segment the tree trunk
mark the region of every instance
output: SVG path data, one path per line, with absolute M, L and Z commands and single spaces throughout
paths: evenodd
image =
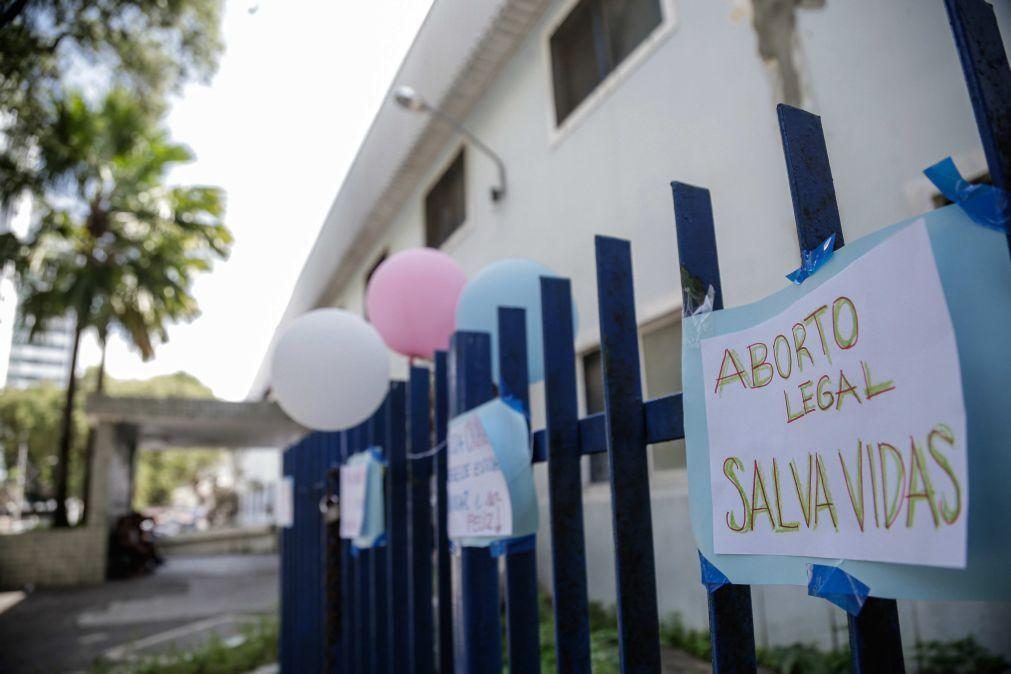
M 96 386 L 96 393 L 100 395 L 104 393 L 104 389 L 106 369 L 107 337 L 106 333 L 104 331 L 100 331 L 98 336 L 99 338 L 101 350 L 100 362 L 98 368 Z
M 82 491 L 82 509 L 81 524 L 87 524 L 88 514 L 90 503 L 90 489 L 92 477 L 92 465 L 96 435 L 96 429 L 93 425 L 89 430 L 85 453 L 84 480 Z M 105 334 L 100 333 L 99 338 L 101 349 L 101 356 L 97 374 L 96 393 L 100 395 L 104 393 L 107 342 Z
M 66 504 L 68 486 L 70 451 L 73 438 L 73 416 L 76 393 L 76 367 L 83 325 L 79 313 L 75 318 L 74 338 L 63 413 L 58 463 L 56 467 L 56 508 L 53 518 L 53 527 L 69 527 Z

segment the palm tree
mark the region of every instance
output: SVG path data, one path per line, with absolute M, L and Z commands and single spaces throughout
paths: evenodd
M 32 237 L 17 250 L 16 265 L 21 287 L 21 317 L 34 334 L 44 329 L 49 321 L 70 314 L 74 320 L 74 336 L 59 448 L 54 526 L 66 526 L 67 466 L 72 439 L 72 413 L 77 384 L 75 370 L 81 336 L 88 329 L 96 329 L 102 342 L 113 330 L 122 332 L 146 360 L 153 356 L 155 343 L 167 340 L 166 324 L 195 318 L 200 312 L 190 290 L 195 273 L 210 270 L 213 260 L 227 257 L 233 238 L 223 223 L 223 194 L 217 187 L 167 187 L 166 174 L 173 165 L 193 159 L 188 149 L 173 142 L 140 102 L 124 90 L 113 90 L 98 105 L 90 105 L 81 94 L 70 94 L 54 103 L 54 123 L 38 145 L 38 169 L 49 189 L 39 195 Z

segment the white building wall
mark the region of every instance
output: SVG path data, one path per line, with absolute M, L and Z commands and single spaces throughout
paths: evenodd
M 752 302 L 781 288 L 798 263 L 797 240 L 775 109 L 775 82 L 757 53 L 757 38 L 743 3 L 685 0 L 672 3 L 674 22 L 604 85 L 560 132 L 553 129 L 548 36 L 574 2 L 557 0 L 525 40 L 465 123 L 474 133 L 502 155 L 509 172 L 509 193 L 499 205 L 486 197 L 496 179 L 494 166 L 476 151 L 467 155 L 468 222 L 443 247 L 472 275 L 492 261 L 513 255 L 532 258 L 571 278 L 581 323 L 576 342 L 580 350 L 597 345 L 593 234 L 601 233 L 632 240 L 639 324 L 680 308 L 679 277 L 669 182 L 674 179 L 711 188 L 726 305 Z M 926 166 L 950 154 L 970 176 L 985 168 L 970 106 L 943 5 L 915 0 L 829 0 L 824 10 L 798 11 L 797 58 L 805 85 L 805 107 L 822 115 L 846 239 L 851 240 L 930 207 L 932 190 L 920 173 Z M 653 521 L 661 614 L 677 611 L 694 627 L 707 625 L 705 593 L 701 587 L 683 474 L 654 474 Z M 804 588 L 753 588 L 758 644 L 804 641 L 830 645 L 845 643 L 845 616 L 825 602 L 806 597 Z M 907 648 L 920 639 L 953 639 L 972 632 L 987 645 L 1011 655 L 1005 627 L 1011 623 L 1011 606 L 900 602 Z M 332 303 L 353 310 L 361 310 L 366 272 L 380 253 L 423 245 L 423 199 L 460 146 L 451 143 L 389 228 Z M 592 484 L 584 493 L 590 597 L 610 603 L 615 595 L 608 487 Z M 549 539 L 539 537 L 541 582 L 550 588 Z M 544 526 L 548 517 L 543 467 L 538 469 Z M 534 398 L 534 426 L 544 413 Z

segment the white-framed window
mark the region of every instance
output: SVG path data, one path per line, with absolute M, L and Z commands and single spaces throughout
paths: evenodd
M 570 0 L 549 26 L 545 38 L 551 89 L 553 126 L 557 131 L 568 126 L 645 55 L 648 47 L 674 26 L 672 0 Z
M 640 360 L 643 390 L 646 399 L 653 399 L 680 392 L 682 388 L 681 357 L 682 335 L 680 313 L 676 312 L 650 322 L 641 327 L 639 333 Z M 587 416 L 604 411 L 603 371 L 600 347 L 593 347 L 579 354 L 583 377 L 583 398 Z M 686 468 L 685 443 L 683 439 L 649 445 L 651 473 L 682 471 Z M 607 483 L 609 479 L 609 467 L 606 452 L 589 456 L 589 479 L 591 483 Z

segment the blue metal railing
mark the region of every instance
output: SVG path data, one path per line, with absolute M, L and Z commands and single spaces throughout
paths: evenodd
M 452 550 L 446 535 L 446 452 L 427 453 L 445 441 L 448 419 L 493 397 L 489 335 L 464 331 L 453 336 L 449 353 L 437 353 L 432 369 L 411 367 L 408 382 L 392 382 L 387 400 L 372 418 L 348 432 L 311 434 L 285 451 L 282 471 L 294 481 L 294 525 L 281 531 L 281 614 L 280 655 L 282 672 L 488 672 L 501 670 L 504 652 L 513 672 L 538 672 L 540 665 L 536 555 L 534 549 L 505 555 L 504 592 L 500 597 L 501 562 L 482 547 Z M 621 669 L 625 672 L 660 672 L 659 628 L 646 445 L 685 437 L 680 393 L 644 402 L 642 396 L 630 244 L 617 238 L 597 237 L 595 255 L 606 411 L 579 419 L 570 281 L 544 277 L 541 284 L 546 428 L 532 435 L 534 462 L 546 462 L 550 519 L 540 532 L 550 537 L 556 659 L 559 672 L 590 672 L 590 654 L 586 557 L 580 461 L 584 454 L 609 453 Z M 982 0 L 945 0 L 993 184 L 1011 191 L 1011 74 L 991 7 Z M 800 250 L 811 250 L 834 233 L 836 249 L 845 243 L 820 117 L 789 106 L 779 106 L 778 114 Z M 346 540 L 334 545 L 327 565 L 326 526 L 318 504 L 327 487 L 327 471 L 369 446 L 381 447 L 387 462 L 387 545 L 354 553 Z M 672 189 L 685 309 L 692 311 L 711 287 L 712 309 L 722 309 L 723 299 L 711 199 L 708 190 L 674 181 Z M 753 672 L 757 670 L 750 586 L 727 584 L 708 594 L 714 672 Z M 896 601 L 869 597 L 858 616 L 848 619 L 854 672 L 902 672 L 904 667 Z M 500 394 L 519 400 L 529 412 L 525 363 L 527 351 L 523 310 L 503 308 L 499 312 Z M 339 591 L 337 629 L 327 630 L 327 596 Z M 339 581 L 324 592 L 327 567 L 341 570 Z

